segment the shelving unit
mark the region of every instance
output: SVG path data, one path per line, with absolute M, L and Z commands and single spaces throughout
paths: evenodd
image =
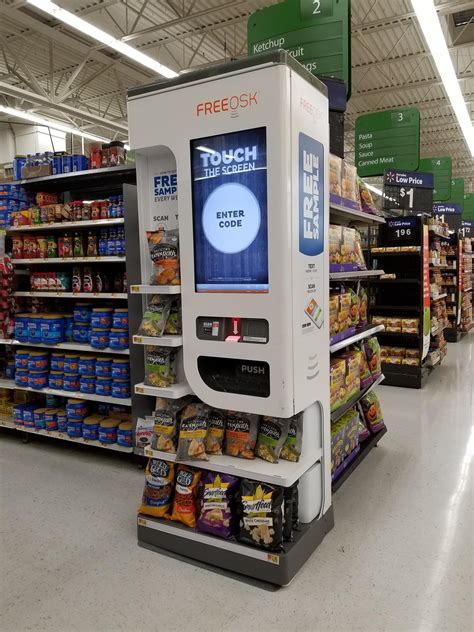
M 165 335 L 160 337 L 156 337 L 137 335 L 133 335 L 132 342 L 133 340 L 133 344 L 142 345 L 149 345 L 169 347 L 177 347 L 182 346 L 183 342 L 182 336 L 178 335 Z
M 386 433 L 388 429 L 384 428 L 369 437 L 360 444 L 360 448 L 339 476 L 332 482 L 332 490 L 334 494 L 338 490 L 354 471 L 362 462 L 373 448 L 377 447 L 379 441 Z
M 91 293 L 81 292 L 66 292 L 32 291 L 18 291 L 13 292 L 13 296 L 20 297 L 62 298 L 66 298 L 94 300 L 126 300 L 128 295 L 125 293 L 109 293 L 103 292 L 99 293 L 95 292 Z
M 170 294 L 177 295 L 181 293 L 181 285 L 152 285 L 134 284 L 130 286 L 130 293 L 133 294 L 158 295 L 163 294 Z
M 14 380 L 0 379 L 0 388 L 8 388 L 13 390 L 17 390 L 37 393 L 47 395 L 55 395 L 60 397 L 85 400 L 90 401 L 127 406 L 131 406 L 131 398 L 118 398 L 107 396 L 92 394 L 85 394 L 79 391 L 68 391 L 56 389 L 52 389 L 47 387 L 42 389 L 36 389 L 25 386 L 20 386 L 16 384 Z
M 383 325 L 367 325 L 359 331 L 352 335 L 344 339 L 334 343 L 330 345 L 330 352 L 334 353 L 353 344 L 385 330 Z
M 60 258 L 38 259 L 14 259 L 13 262 L 16 265 L 28 265 L 33 264 L 38 265 L 61 264 L 93 263 L 110 263 L 125 262 L 127 258 L 120 256 L 98 256 L 94 257 L 74 257 Z
M 133 453 L 133 448 L 122 446 L 116 443 L 112 444 L 101 443 L 100 441 L 71 437 L 66 433 L 55 431 L 42 430 L 23 426 L 15 426 L 16 430 L 27 433 L 71 442 L 73 443 L 85 445 L 94 447 L 118 452 L 129 453 L 129 454 Z
M 72 221 L 56 222 L 45 224 L 18 226 L 13 226 L 6 229 L 7 234 L 10 233 L 38 231 L 48 232 L 52 230 L 61 230 L 91 228 L 102 228 L 112 226 L 124 225 L 124 218 L 110 218 L 108 219 L 89 220 L 77 221 Z
M 70 342 L 58 343 L 54 345 L 52 344 L 21 342 L 17 340 L 2 340 L 0 344 L 6 344 L 14 346 L 22 346 L 30 348 L 38 348 L 51 349 L 52 351 L 59 350 L 66 350 L 83 352 L 88 353 L 101 353 L 109 355 L 130 355 L 130 349 L 119 350 L 108 347 L 104 349 L 99 349 L 87 344 Z

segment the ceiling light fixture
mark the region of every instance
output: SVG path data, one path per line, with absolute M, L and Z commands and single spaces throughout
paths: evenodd
M 3 106 L 0 106 L 0 113 L 3 113 L 35 123 L 46 127 L 85 138 L 91 140 L 101 142 L 110 142 L 110 139 L 109 139 L 85 132 L 84 132 L 79 129 L 48 120 L 36 115 L 25 111 Z
M 376 187 L 371 184 L 367 183 L 365 183 L 366 187 L 373 192 L 380 196 L 384 195 L 383 194 L 382 190 Z
M 474 157 L 474 129 L 459 84 L 446 43 L 439 19 L 434 5 L 433 0 L 411 0 L 412 4 L 425 39 L 435 63 L 446 92 L 458 121 L 471 155 Z
M 167 78 L 177 77 L 178 73 L 160 63 L 154 59 L 123 42 L 72 13 L 60 7 L 49 0 L 26 0 L 30 4 L 92 38 L 140 64 Z

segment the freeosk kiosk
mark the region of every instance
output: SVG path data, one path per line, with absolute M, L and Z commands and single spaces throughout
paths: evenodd
M 327 243 L 328 223 L 328 104 L 325 86 L 282 51 L 208 70 L 187 73 L 175 79 L 129 90 L 130 143 L 137 156 L 141 282 L 146 285 L 152 269 L 146 238 L 146 230 L 179 228 L 183 341 L 179 362 L 180 387 L 166 396 L 179 397 L 186 388 L 211 406 L 286 418 L 303 411 L 303 451 L 299 462 L 269 463 L 258 458 L 249 461 L 223 456 L 193 465 L 288 487 L 299 479 L 299 514 L 303 527 L 297 538 L 282 551 L 274 553 L 205 535 L 174 524 L 139 516 L 138 537 L 141 545 L 166 549 L 278 584 L 287 584 L 333 524 L 331 501 L 329 384 L 329 333 L 328 320 L 329 274 Z

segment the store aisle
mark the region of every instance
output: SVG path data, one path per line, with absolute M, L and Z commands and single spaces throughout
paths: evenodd
M 473 335 L 450 347 L 445 364 L 436 370 L 423 391 L 383 387 L 379 390 L 389 431 L 380 444 L 334 497 L 336 526 L 289 587 L 271 591 L 137 547 L 134 518 L 143 485 L 143 472 L 107 453 L 86 453 L 72 446 L 38 441 L 23 446 L 15 433 L 1 432 L 0 441 L 2 460 L 2 631 L 7 632 L 30 630 L 67 631 L 152 630 L 250 630 L 403 630 L 468 631 L 472 623 L 472 490 L 474 339 Z

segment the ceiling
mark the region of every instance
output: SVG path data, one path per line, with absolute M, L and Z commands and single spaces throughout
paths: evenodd
M 39 115 L 60 119 L 95 134 L 109 138 L 127 139 L 126 88 L 148 82 L 154 77 L 153 72 L 103 46 L 20 0 L 0 0 L 0 104 L 34 111 Z M 409 0 L 352 0 L 352 96 L 347 110 L 345 144 L 347 157 L 353 161 L 354 123 L 358 114 L 404 105 L 412 105 L 420 108 L 422 120 L 422 156 L 452 155 L 454 176 L 465 177 L 466 190 L 474 191 L 474 161 L 470 156 L 434 65 L 427 50 Z M 71 11 L 178 72 L 246 55 L 246 27 L 248 16 L 257 9 L 276 2 L 269 0 L 55 0 L 60 6 Z M 472 120 L 474 116 L 474 3 L 461 0 L 437 0 L 437 6 L 456 72 Z M 13 118 L 0 114 L 0 120 L 15 122 Z

